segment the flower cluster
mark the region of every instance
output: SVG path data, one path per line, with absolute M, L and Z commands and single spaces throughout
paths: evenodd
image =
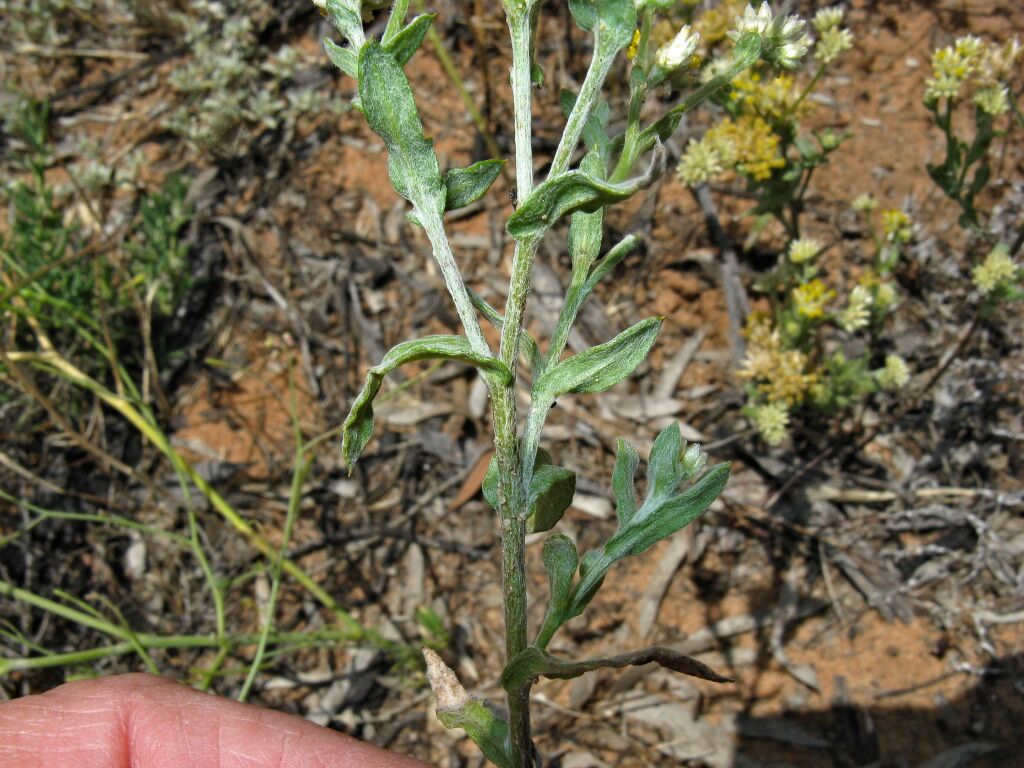
M 999 243 L 988 254 L 982 263 L 976 266 L 972 273 L 972 282 L 982 293 L 987 295 L 992 293 L 1001 285 L 1009 281 L 1015 277 L 1017 269 L 1010 255 L 1009 249 L 1005 244 Z
M 757 116 L 743 115 L 736 118 L 727 117 L 707 132 L 701 140 L 691 140 L 686 149 L 676 172 L 683 183 L 692 186 L 705 182 L 727 170 L 735 170 L 755 181 L 765 180 L 771 176 L 774 170 L 783 167 L 786 163 L 780 152 L 780 140 L 765 120 Z
M 770 403 L 778 403 L 788 408 L 801 403 L 818 378 L 817 373 L 811 369 L 807 355 L 798 349 L 788 348 L 780 330 L 773 326 L 771 318 L 766 315 L 755 313 L 749 317 L 744 332 L 748 345 L 746 356 L 738 375 L 754 383 L 758 392 Z
M 825 64 L 830 64 L 842 53 L 852 48 L 853 38 L 851 31 L 840 27 L 845 12 L 839 7 L 819 9 L 812 21 L 812 25 L 818 33 L 819 37 L 815 46 L 814 58 Z
M 778 122 L 803 116 L 811 109 L 805 100 L 798 103 L 800 93 L 795 87 L 795 80 L 791 74 L 783 74 L 768 78 L 763 77 L 759 72 L 749 70 L 733 81 L 730 101 L 733 109 L 745 113 L 755 114 L 773 122 Z
M 733 79 L 731 90 L 722 98 L 728 117 L 698 141 L 690 141 L 678 167 L 678 177 L 687 185 L 703 183 L 726 171 L 735 171 L 746 178 L 755 189 L 765 187 L 766 193 L 777 199 L 786 198 L 786 190 L 767 189 L 785 176 L 795 179 L 795 183 L 785 182 L 795 191 L 801 188 L 802 173 L 820 164 L 825 155 L 837 148 L 845 136 L 824 130 L 815 135 L 820 150 L 808 152 L 808 144 L 799 137 L 799 121 L 810 112 L 812 103 L 807 97 L 827 64 L 852 43 L 849 33 L 840 28 L 844 12 L 835 8 L 820 10 L 812 22 L 831 52 L 819 54 L 819 70 L 806 84 L 800 85 L 792 72 L 771 72 L 772 67 L 791 70 L 797 66 L 813 41 L 805 32 L 807 23 L 795 16 L 774 17 L 768 3 L 746 7 L 742 14 L 735 11 L 734 4 L 725 3 L 712 18 L 717 26 L 728 9 L 734 24 L 727 37 L 736 40 L 754 33 L 762 38 L 762 65 L 744 72 Z M 705 77 L 712 77 L 722 70 L 714 59 L 704 70 Z M 696 23 L 710 39 L 714 38 L 705 25 L 708 11 Z
M 843 301 L 821 276 L 818 261 L 827 249 L 814 239 L 803 237 L 790 242 L 785 258 L 759 284 L 774 300 L 772 313 L 756 312 L 749 316 L 744 333 L 747 343 L 747 353 L 737 376 L 748 383 L 746 413 L 768 445 L 778 445 L 785 439 L 791 415 L 796 408 L 813 407 L 826 410 L 849 405 L 875 391 L 900 389 L 909 379 L 907 364 L 896 355 L 887 355 L 883 367 L 872 371 L 869 364 L 876 354 L 869 346 L 865 349 L 863 331 L 874 324 L 875 328 L 895 305 L 898 297 L 894 283 L 886 277 L 893 264 L 883 259 L 881 245 L 875 266 L 864 270 Z M 863 350 L 858 357 L 848 358 L 843 349 L 848 340 Z
M 954 100 L 958 98 L 964 85 L 973 87 L 973 99 L 978 108 L 991 117 L 1003 116 L 1010 108 L 1010 94 L 1006 83 L 1023 49 L 1016 37 L 1002 45 L 991 44 L 987 45 L 975 36 L 968 35 L 955 40 L 953 45 L 938 49 L 932 55 L 932 77 L 926 81 L 925 104 L 933 105 L 942 100 Z
M 756 11 L 749 5 L 737 20 L 734 27 L 728 34 L 731 39 L 738 40 L 744 35 L 753 33 L 762 37 L 763 57 L 773 65 L 786 69 L 795 69 L 809 49 L 812 40 L 805 32 L 806 22 L 795 15 L 774 19 L 769 3 L 763 1 Z

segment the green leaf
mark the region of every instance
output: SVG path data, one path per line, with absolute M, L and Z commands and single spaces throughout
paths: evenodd
M 567 393 L 596 393 L 607 389 L 625 378 L 645 359 L 655 340 L 664 319 L 657 317 L 645 320 L 624 331 L 610 341 L 590 348 L 556 364 L 544 372 L 533 386 L 534 401 L 549 402 Z
M 637 500 L 634 485 L 634 477 L 639 464 L 639 455 L 632 445 L 621 438 L 617 438 L 616 464 L 613 473 L 612 483 L 613 491 L 616 501 L 616 510 L 620 528 L 628 526 L 635 515 L 637 510 Z
M 706 457 L 696 445 L 685 450 L 678 424 L 672 424 L 659 435 L 652 448 L 648 465 L 648 492 L 638 509 L 633 480 L 640 460 L 637 453 L 626 441 L 619 439 L 613 486 L 617 507 L 618 529 L 602 548 L 586 552 L 579 562 L 579 581 L 569 590 L 572 599 L 567 601 L 564 580 L 559 582 L 558 601 L 552 601 L 536 641 L 537 647 L 543 649 L 560 626 L 583 611 L 599 589 L 609 569 L 619 560 L 642 552 L 686 526 L 706 510 L 723 489 L 729 474 L 729 464 L 717 464 L 695 483 L 689 484 L 703 466 Z M 564 559 L 552 561 L 555 566 L 564 567 L 565 554 L 555 551 Z M 561 570 L 556 575 L 562 579 Z
M 628 520 L 604 546 L 603 550 L 588 563 L 588 572 L 582 576 L 572 609 L 574 616 L 582 611 L 592 598 L 608 569 L 619 560 L 642 552 L 686 526 L 706 510 L 723 489 L 729 474 L 729 464 L 719 464 L 709 470 L 695 485 L 680 493 L 676 492 L 679 485 L 686 481 L 688 472 L 680 454 L 679 426 L 674 424 L 660 434 L 652 450 L 649 465 L 649 489 L 642 505 L 635 513 L 624 515 Z
M 536 469 L 531 477 L 529 502 L 531 511 L 528 520 L 528 533 L 536 533 L 550 530 L 559 522 L 572 502 L 575 490 L 576 480 L 576 473 L 566 468 L 549 464 Z
M 531 477 L 528 499 L 528 533 L 548 531 L 557 524 L 572 501 L 575 490 L 576 474 L 571 470 L 553 465 L 550 455 L 542 449 L 538 449 L 534 464 L 534 472 Z M 487 502 L 495 511 L 499 511 L 499 471 L 496 459 L 492 458 L 482 485 L 483 494 Z
M 538 645 L 546 646 L 547 641 L 559 627 L 571 618 L 568 614 L 575 592 L 573 579 L 579 564 L 579 556 L 575 545 L 565 534 L 555 533 L 546 539 L 543 547 L 542 556 L 543 563 L 548 575 L 550 591 L 547 609 L 538 637 Z
M 481 700 L 469 696 L 452 671 L 435 652 L 425 647 L 423 653 L 427 667 L 427 676 L 436 698 L 436 712 L 440 721 L 449 729 L 462 728 L 481 750 L 486 758 L 500 768 L 515 768 L 512 760 L 508 722 Z
M 571 220 L 568 241 L 568 249 L 571 260 L 574 280 L 580 279 L 584 281 L 589 274 L 590 268 L 599 254 L 603 233 L 603 219 L 604 209 L 601 208 L 592 213 L 573 213 Z M 590 152 L 584 157 L 579 169 L 597 180 L 604 176 L 604 167 L 598 153 Z
M 636 10 L 634 0 L 569 0 L 569 7 L 575 21 L 582 29 L 609 35 L 617 48 L 625 47 L 631 40 L 637 24 Z
M 466 168 L 453 168 L 445 175 L 446 192 L 445 210 L 455 210 L 469 205 L 483 196 L 501 173 L 505 160 L 490 159 L 477 162 Z
M 431 143 L 424 135 L 411 88 L 404 72 L 395 57 L 377 42 L 369 41 L 362 48 L 359 58 L 359 93 L 368 124 L 384 141 L 389 153 L 389 172 L 394 189 L 413 204 L 420 213 L 435 212 L 439 215 L 444 211 L 446 190 Z
M 529 646 L 519 653 L 507 664 L 501 676 L 502 686 L 508 691 L 517 690 L 540 677 L 552 679 L 571 679 L 591 671 L 608 668 L 620 668 L 655 663 L 670 670 L 718 683 L 734 682 L 731 678 L 720 675 L 702 662 L 667 648 L 653 647 L 610 657 L 580 661 L 560 659 L 535 646 Z
M 475 353 L 466 338 L 459 336 L 435 335 L 398 344 L 387 353 L 379 365 L 368 370 L 365 385 L 355 400 L 343 425 L 343 457 L 350 471 L 373 434 L 373 400 L 379 391 L 384 376 L 403 364 L 424 359 L 440 359 L 457 360 L 479 368 L 484 374 L 496 376 L 507 385 L 512 379 L 512 372 L 497 358 Z
M 513 238 L 520 240 L 536 237 L 547 231 L 565 215 L 579 211 L 592 213 L 607 205 L 627 199 L 640 190 L 649 186 L 660 173 L 664 164 L 664 150 L 659 150 L 651 165 L 643 176 L 620 183 L 611 183 L 595 177 L 582 170 L 571 170 L 548 179 L 538 186 L 509 218 L 506 229 Z
M 326 53 L 333 64 L 346 74 L 355 79 L 358 77 L 358 58 L 351 48 L 339 46 L 326 37 L 323 41 Z
M 359 0 L 326 0 L 326 11 L 331 20 L 341 33 L 350 41 L 363 39 L 361 11 L 361 6 Z
M 436 13 L 430 13 L 417 16 L 390 40 L 384 44 L 385 49 L 391 53 L 400 66 L 404 66 L 411 58 L 421 45 L 429 28 L 436 17 Z

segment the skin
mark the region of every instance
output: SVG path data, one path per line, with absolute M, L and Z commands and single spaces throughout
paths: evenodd
M 66 684 L 46 693 L 0 704 L 0 766 L 7 768 L 426 768 L 424 763 L 385 751 L 295 717 L 198 692 L 176 682 L 149 675 L 135 674 Z

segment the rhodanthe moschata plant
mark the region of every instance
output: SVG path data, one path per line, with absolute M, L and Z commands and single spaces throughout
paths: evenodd
M 466 694 L 449 668 L 428 651 L 428 676 L 436 692 L 438 715 L 447 726 L 465 729 L 491 762 L 503 768 L 524 768 L 542 763 L 530 734 L 529 691 L 539 677 L 572 678 L 594 669 L 652 662 L 715 682 L 725 679 L 697 661 L 657 647 L 593 661 L 559 658 L 546 650 L 555 633 L 588 606 L 619 560 L 641 553 L 696 519 L 722 491 L 730 470 L 724 463 L 705 470 L 706 453 L 683 442 L 677 425 L 659 434 L 648 456 L 646 494 L 639 500 L 634 485 L 640 458 L 635 448 L 620 438 L 612 482 L 619 526 L 603 547 L 580 554 L 568 536 L 552 532 L 543 544 L 542 559 L 551 583 L 547 609 L 540 627 L 528 627 L 524 537 L 555 528 L 573 498 L 576 477 L 540 447 L 545 418 L 557 397 L 603 391 L 628 377 L 647 356 L 663 321 L 658 316 L 644 320 L 606 342 L 569 357 L 563 356 L 571 327 L 584 300 L 638 244 L 631 235 L 602 254 L 603 209 L 647 187 L 664 168 L 664 144 L 685 114 L 759 61 L 783 67 L 803 51 L 803 21 L 773 18 L 767 3 L 748 11 L 734 30 L 729 58 L 704 82 L 688 75 L 698 39 L 686 26 L 661 46 L 651 38 L 656 13 L 674 4 L 668 0 L 568 0 L 574 20 L 593 37 L 591 64 L 578 93 L 563 92 L 566 126 L 543 179 L 535 179 L 531 129 L 532 91 L 544 74 L 533 57 L 541 0 L 502 0 L 511 38 L 517 208 L 505 225 L 515 247 L 504 313 L 490 306 L 466 287 L 445 231 L 444 213 L 480 199 L 500 173 L 500 162 L 489 160 L 443 172 L 422 125 L 406 70 L 434 18 L 430 13 L 407 20 L 409 0 L 396 0 L 380 40 L 366 36 L 363 14 L 381 6 L 353 0 L 316 0 L 344 38 L 343 44 L 324 42 L 332 62 L 358 82 L 358 107 L 387 147 L 391 184 L 412 206 L 410 217 L 426 234 L 464 329 L 462 335 L 436 335 L 400 343 L 372 368 L 344 424 L 343 454 L 350 469 L 373 436 L 373 400 L 385 376 L 401 364 L 427 359 L 457 360 L 478 369 L 491 397 L 495 457 L 484 484 L 485 497 L 498 513 L 502 543 L 507 663 L 500 678 L 508 700 L 504 713 Z M 534 258 L 545 235 L 567 218 L 569 225 L 568 249 L 572 267 L 557 324 L 545 350 L 525 332 L 523 324 Z M 601 91 L 617 59 L 627 51 L 629 92 L 623 132 L 610 135 L 610 108 Z M 648 94 L 653 88 L 686 90 L 671 108 L 649 124 L 643 120 Z M 522 355 L 532 403 L 524 415 L 517 412 L 516 386 Z M 500 329 L 500 347 L 492 349 L 481 332 L 480 317 Z

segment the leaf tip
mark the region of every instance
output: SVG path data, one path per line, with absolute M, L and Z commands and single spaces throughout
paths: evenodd
M 440 712 L 459 712 L 469 700 L 468 694 L 457 678 L 453 670 L 449 668 L 437 653 L 428 647 L 423 647 L 422 651 L 426 665 L 426 674 L 430 685 L 436 697 L 436 709 Z

